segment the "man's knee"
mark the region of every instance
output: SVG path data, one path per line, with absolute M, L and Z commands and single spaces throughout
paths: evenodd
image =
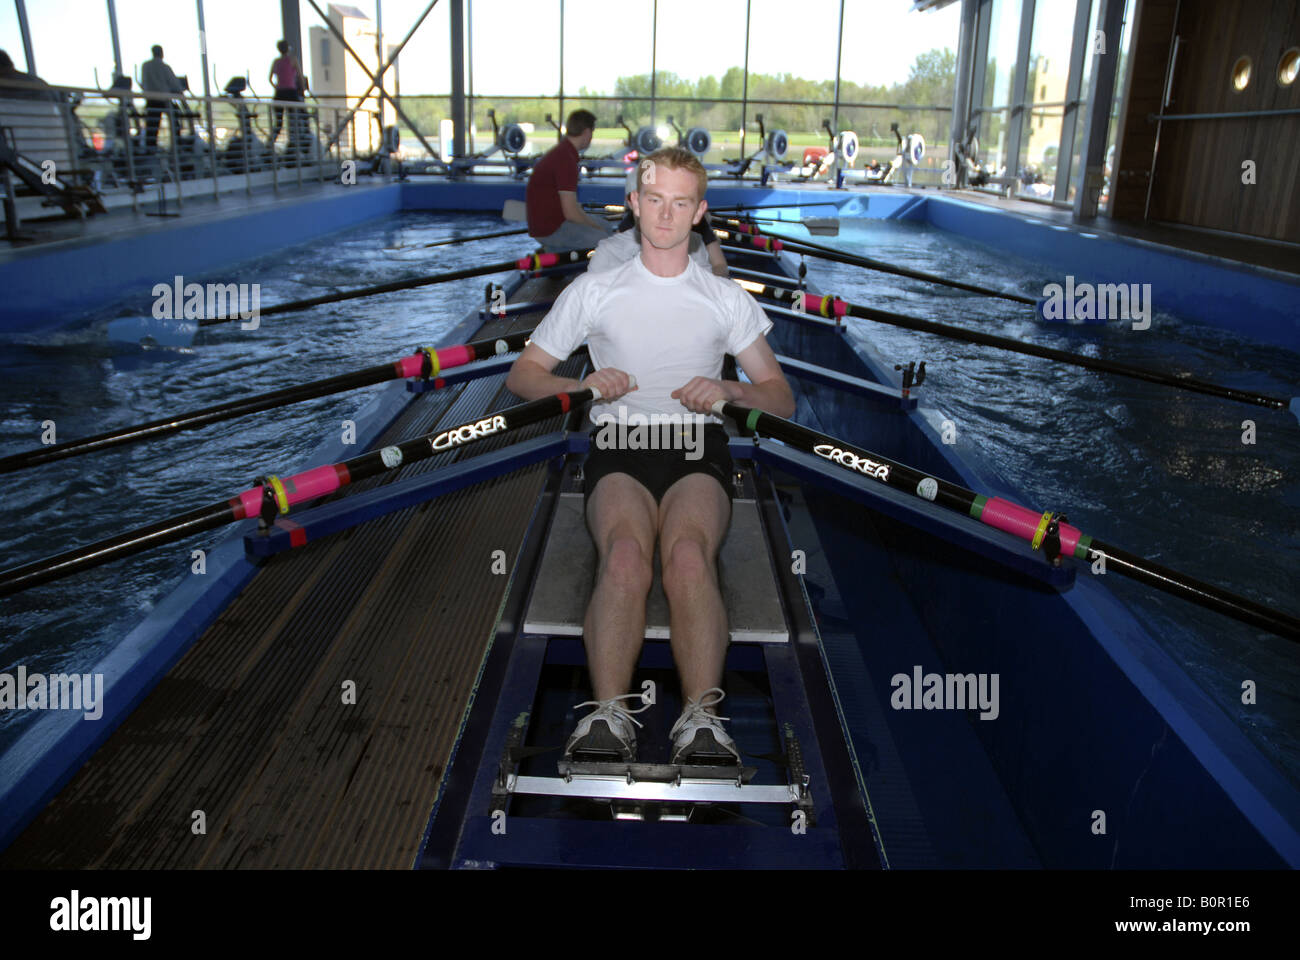
M 640 543 L 633 536 L 617 536 L 611 541 L 602 558 L 601 567 L 601 578 L 631 593 L 648 594 L 653 578 L 651 562 Z
M 674 542 L 663 557 L 663 581 L 665 593 L 669 596 L 694 589 L 701 583 L 712 583 L 715 578 L 714 562 L 703 539 L 684 534 Z

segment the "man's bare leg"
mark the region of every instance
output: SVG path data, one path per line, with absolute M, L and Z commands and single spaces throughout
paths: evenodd
M 584 639 L 594 696 L 599 701 L 628 693 L 645 635 L 645 604 L 653 579 L 652 565 L 656 533 L 656 503 L 647 489 L 627 474 L 614 473 L 601 478 L 587 501 L 585 517 L 599 556 L 596 582 L 584 622 Z
M 728 641 L 726 613 L 717 578 L 716 558 L 729 526 L 731 506 L 727 494 L 714 477 L 698 473 L 685 476 L 670 487 L 659 505 L 658 518 L 663 584 L 670 609 L 671 646 L 681 682 L 684 699 L 698 700 L 705 691 L 721 684 Z

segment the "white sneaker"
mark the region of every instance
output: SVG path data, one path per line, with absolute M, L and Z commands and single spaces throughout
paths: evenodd
M 650 705 L 646 704 L 637 710 L 628 710 L 618 701 L 632 699 L 645 703 L 641 694 L 628 694 L 610 699 L 580 703 L 575 707 L 596 706 L 595 710 L 581 719 L 567 743 L 564 753 L 565 760 L 573 760 L 575 753 L 594 755 L 614 761 L 633 762 L 636 754 L 636 738 L 634 726 L 642 726 L 632 715 L 648 710 Z
M 673 741 L 672 764 L 740 765 L 741 758 L 733 740 L 723 726 L 722 721 L 730 718 L 716 716 L 706 711 L 721 702 L 726 697 L 722 689 L 716 687 L 705 691 L 698 700 L 689 700 L 683 712 L 670 731 L 670 737 Z

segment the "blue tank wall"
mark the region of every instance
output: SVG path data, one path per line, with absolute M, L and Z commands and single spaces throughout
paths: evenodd
M 927 197 L 920 213 L 927 223 L 1055 269 L 1062 279 L 1068 274 L 1088 283 L 1151 283 L 1153 308 L 1237 332 L 1300 352 L 1300 282 L 1272 271 L 1189 251 L 1178 251 L 1145 241 L 1101 233 L 1004 212 L 983 205 L 945 197 Z
M 139 295 L 142 307 L 149 305 L 151 286 L 179 274 L 196 279 L 239 262 L 264 256 L 379 216 L 394 214 L 401 210 L 402 196 L 398 185 L 367 184 L 257 208 L 237 208 L 227 217 L 211 210 L 161 226 L 151 222 L 118 234 L 40 246 L 14 252 L 10 258 L 0 261 L 0 333 L 62 328 L 126 296 Z

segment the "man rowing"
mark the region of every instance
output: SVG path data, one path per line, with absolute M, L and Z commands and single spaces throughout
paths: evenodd
M 675 146 L 653 153 L 630 201 L 639 220 L 640 254 L 613 270 L 582 275 L 562 293 L 510 371 L 507 388 L 526 400 L 594 385 L 605 398 L 588 413 L 596 429 L 584 471 L 587 523 L 598 553 L 598 572 L 583 626 L 594 699 L 566 745 L 566 757 L 632 761 L 636 756 L 635 720 L 624 701 L 641 699 L 629 691 L 644 639 L 646 599 L 653 580 L 652 559 L 658 541 L 664 590 L 669 604 L 671 645 L 686 707 L 671 730 L 673 763 L 739 763 L 739 752 L 716 713 L 729 634 L 715 563 L 729 526 L 732 465 L 725 432 L 710 406 L 720 398 L 787 417 L 794 413 L 793 395 L 764 336 L 772 326 L 752 297 L 732 283 L 711 274 L 688 256 L 691 229 L 705 217 L 707 176 L 699 160 Z M 615 401 L 620 422 L 643 417 L 651 424 L 674 426 L 672 449 L 635 449 L 612 440 Z M 579 383 L 550 372 L 586 339 L 595 371 Z M 720 380 L 724 355 L 733 353 L 750 383 Z
M 580 153 L 590 146 L 596 122 L 594 114 L 585 110 L 575 110 L 567 119 L 564 137 L 533 166 L 527 185 L 525 200 L 529 234 L 540 242 L 547 252 L 592 248 L 612 233 L 609 225 L 593 218 L 583 211 L 577 199 L 578 166 Z
M 640 255 L 641 238 L 631 203 L 631 195 L 637 192 L 642 171 L 650 169 L 644 160 L 628 172 L 625 196 L 627 212 L 613 236 L 601 241 L 593 252 L 587 272 L 598 273 L 613 269 Z M 693 226 L 689 240 L 689 256 L 720 277 L 728 277 L 728 268 L 722 248 L 715 232 L 705 217 Z

